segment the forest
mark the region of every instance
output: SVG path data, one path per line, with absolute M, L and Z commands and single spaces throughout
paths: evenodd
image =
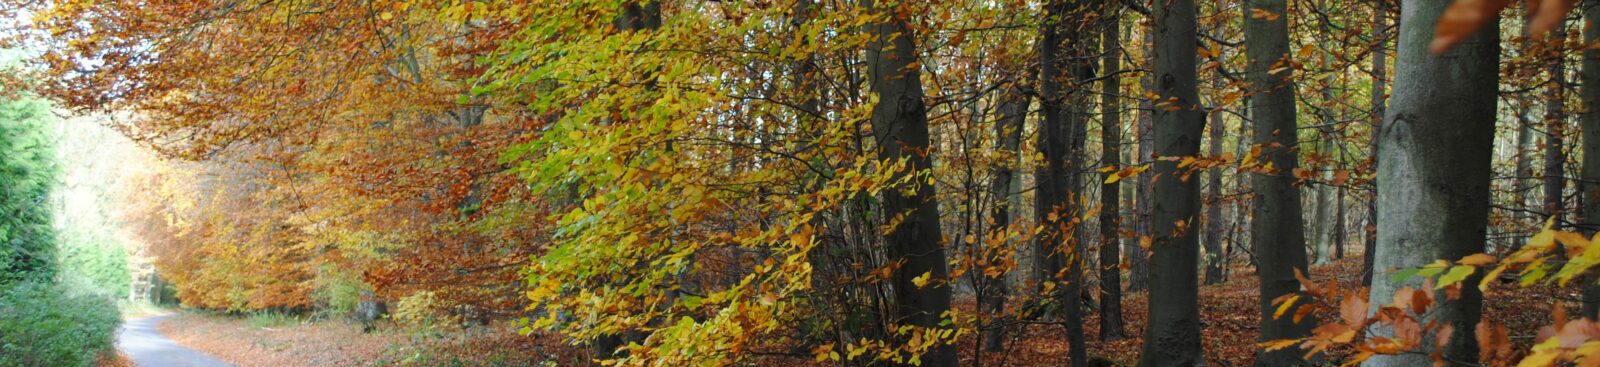
M 1600 366 L 1600 110 L 1600 10 L 1600 0 L 561 0 L 0 0 L 0 366 L 154 366 L 128 334 L 149 328 L 225 365 L 1011 366 Z

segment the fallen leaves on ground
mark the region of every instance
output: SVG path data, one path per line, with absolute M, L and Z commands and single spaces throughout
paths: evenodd
M 278 327 L 252 327 L 246 320 L 229 316 L 186 312 L 161 323 L 158 330 L 184 345 L 240 366 L 309 366 L 440 365 L 537 365 L 548 360 L 560 365 L 572 365 L 584 360 L 580 349 L 562 343 L 553 336 L 522 336 L 507 325 L 480 326 L 436 332 L 417 332 L 396 327 L 385 327 L 371 333 L 362 333 L 360 324 L 337 321 L 306 322 Z

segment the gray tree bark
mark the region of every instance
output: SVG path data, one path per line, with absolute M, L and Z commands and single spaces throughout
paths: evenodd
M 1205 226 L 1205 284 L 1219 284 L 1223 282 L 1223 268 L 1226 260 L 1223 256 L 1223 234 L 1227 218 L 1223 216 L 1222 181 L 1223 169 L 1219 168 L 1207 171 L 1207 184 Z M 1210 124 L 1208 140 L 1208 155 L 1215 157 L 1221 155 L 1225 127 L 1221 112 L 1214 107 L 1207 122 Z M 1220 74 L 1215 74 L 1213 85 L 1221 88 Z
M 940 324 L 951 303 L 951 293 L 935 189 L 929 180 L 907 178 L 924 174 L 933 168 L 931 156 L 927 154 L 930 144 L 928 121 L 920 68 L 914 66 L 919 58 L 912 31 L 892 1 L 882 5 L 866 0 L 863 6 L 886 14 L 883 22 L 866 25 L 866 31 L 875 37 L 866 47 L 870 89 L 877 97 L 870 121 L 879 159 L 890 161 L 907 160 L 910 167 L 896 175 L 909 180 L 910 190 L 884 190 L 882 209 L 888 217 L 904 215 L 904 220 L 885 235 L 889 258 L 903 263 L 893 276 L 895 314 L 892 319 L 909 325 L 930 329 L 941 329 Z M 922 357 L 923 366 L 957 366 L 955 344 L 940 343 Z M 917 286 L 913 280 L 927 273 L 930 281 L 924 286 Z
M 1148 322 L 1139 366 L 1201 366 L 1205 364 L 1202 356 L 1198 298 L 1198 224 L 1200 204 L 1199 182 L 1191 177 L 1185 180 L 1183 171 L 1174 160 L 1157 160 L 1153 165 L 1155 199 L 1150 226 L 1153 242 L 1150 260 Z M 1153 45 L 1155 89 L 1161 103 L 1154 110 L 1155 153 L 1162 157 L 1182 157 L 1198 155 L 1205 122 L 1197 91 L 1197 52 L 1198 46 L 1196 8 L 1193 0 L 1173 0 L 1154 8 L 1155 41 Z
M 1543 200 L 1541 208 L 1547 219 L 1553 217 L 1560 224 L 1563 213 L 1562 197 L 1565 187 L 1565 169 L 1566 157 L 1563 149 L 1565 144 L 1564 139 L 1566 127 L 1564 98 L 1566 85 L 1565 74 L 1565 64 L 1562 56 L 1564 52 L 1558 48 L 1553 53 L 1553 62 L 1550 69 L 1550 82 L 1545 94 L 1546 109 L 1544 117 L 1545 127 L 1545 150 L 1543 186 Z M 1563 20 L 1549 35 L 1553 42 L 1560 42 L 1564 37 L 1565 22 Z
M 1261 10 L 1283 15 L 1274 20 L 1246 15 L 1245 30 L 1248 73 L 1253 96 L 1251 117 L 1254 121 L 1253 137 L 1255 144 L 1262 146 L 1262 162 L 1272 164 L 1277 169 L 1269 174 L 1253 173 L 1252 187 L 1255 195 L 1252 210 L 1255 218 L 1251 225 L 1251 239 L 1258 257 L 1260 328 L 1259 342 L 1302 337 L 1308 335 L 1316 321 L 1306 320 L 1297 324 L 1291 318 L 1275 319 L 1273 314 L 1276 307 L 1271 303 L 1276 297 L 1298 291 L 1300 287 L 1294 272 L 1308 270 L 1300 187 L 1292 173 L 1298 166 L 1298 143 L 1294 86 L 1290 83 L 1291 71 L 1287 69 L 1275 74 L 1270 72 L 1276 64 L 1289 57 L 1287 0 L 1250 0 L 1247 11 Z M 1256 366 L 1278 366 L 1306 364 L 1301 350 L 1292 347 L 1256 356 Z
M 1581 178 L 1577 184 L 1582 200 L 1582 220 L 1584 233 L 1592 236 L 1600 222 L 1600 106 L 1600 84 L 1600 49 L 1586 48 L 1582 53 L 1581 69 L 1579 75 L 1579 84 L 1583 87 L 1578 91 L 1583 105 L 1587 107 L 1579 116 L 1579 120 L 1582 137 L 1581 150 L 1582 157 Z M 1600 11 L 1600 1 L 1585 1 L 1581 10 L 1586 24 L 1582 32 L 1585 44 L 1592 44 L 1600 40 Z M 1595 279 L 1591 278 L 1584 291 L 1580 316 L 1593 320 L 1600 316 L 1600 285 L 1596 285 Z
M 1450 0 L 1404 0 L 1402 7 L 1393 98 L 1380 139 L 1379 229 L 1375 268 L 1381 270 L 1418 267 L 1436 259 L 1454 259 L 1484 251 L 1490 196 L 1491 160 L 1497 103 L 1499 43 L 1498 18 L 1485 25 L 1472 36 L 1439 55 L 1428 51 L 1436 24 Z M 1450 325 L 1457 331 L 1473 330 L 1481 317 L 1482 295 L 1475 285 L 1482 273 L 1467 278 L 1457 300 L 1443 302 L 1431 319 Z M 1474 333 L 1456 332 L 1447 340 L 1442 352 L 1446 360 L 1475 363 L 1479 355 Z M 1375 276 L 1368 300 L 1390 300 L 1398 288 L 1421 285 L 1419 279 L 1396 281 L 1384 276 Z M 1364 366 L 1417 366 L 1431 363 L 1425 353 L 1375 357 L 1364 362 Z M 1392 335 L 1392 329 L 1374 328 L 1373 335 Z
M 1386 1 L 1374 2 L 1374 38 L 1375 42 L 1372 62 L 1371 107 L 1372 131 L 1368 157 L 1373 161 L 1370 169 L 1376 170 L 1378 165 L 1378 139 L 1386 109 L 1387 63 L 1387 43 L 1390 28 L 1385 20 L 1388 9 Z M 1377 203 L 1377 180 L 1373 179 L 1370 184 L 1371 193 L 1367 205 L 1367 225 L 1363 228 L 1364 240 L 1362 285 L 1370 287 L 1373 274 L 1373 258 L 1376 251 L 1376 234 L 1378 218 Z
M 1100 231 L 1099 276 L 1101 296 L 1100 321 L 1100 341 L 1106 341 L 1125 338 L 1121 312 L 1121 284 L 1120 253 L 1121 239 L 1120 230 L 1122 226 L 1119 201 L 1120 181 L 1102 185 L 1101 194 Z M 1109 20 L 1105 22 L 1102 38 L 1104 53 L 1102 61 L 1105 78 L 1102 82 L 1101 100 L 1102 124 L 1102 167 L 1120 167 L 1122 128 L 1119 95 L 1121 79 L 1117 75 L 1120 71 L 1120 21 L 1117 2 L 1107 2 Z

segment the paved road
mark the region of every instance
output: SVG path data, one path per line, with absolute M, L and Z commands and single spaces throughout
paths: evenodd
M 126 321 L 118 336 L 117 347 L 133 361 L 137 367 L 226 367 L 231 365 L 200 352 L 187 348 L 168 338 L 157 331 L 156 325 L 171 315 L 161 315 Z

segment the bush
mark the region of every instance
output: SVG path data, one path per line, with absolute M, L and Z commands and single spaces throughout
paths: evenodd
M 401 299 L 396 304 L 395 311 L 389 316 L 398 324 L 409 327 L 419 331 L 430 331 L 439 326 L 445 325 L 451 320 L 443 311 L 443 304 L 432 291 L 419 291 Z
M 257 328 L 279 328 L 301 323 L 302 321 L 296 316 L 287 312 L 269 311 L 257 311 L 249 315 L 247 319 L 247 324 L 252 327 Z
M 358 275 L 343 271 L 331 266 L 326 266 L 317 274 L 316 285 L 313 296 L 316 301 L 318 309 L 326 316 L 337 317 L 353 316 L 364 292 L 370 292 L 372 288 L 363 282 Z
M 34 282 L 22 282 L 0 287 L 0 366 L 90 366 L 104 353 L 114 353 L 114 336 L 120 324 L 120 315 L 114 303 L 107 298 L 70 290 L 60 286 Z

